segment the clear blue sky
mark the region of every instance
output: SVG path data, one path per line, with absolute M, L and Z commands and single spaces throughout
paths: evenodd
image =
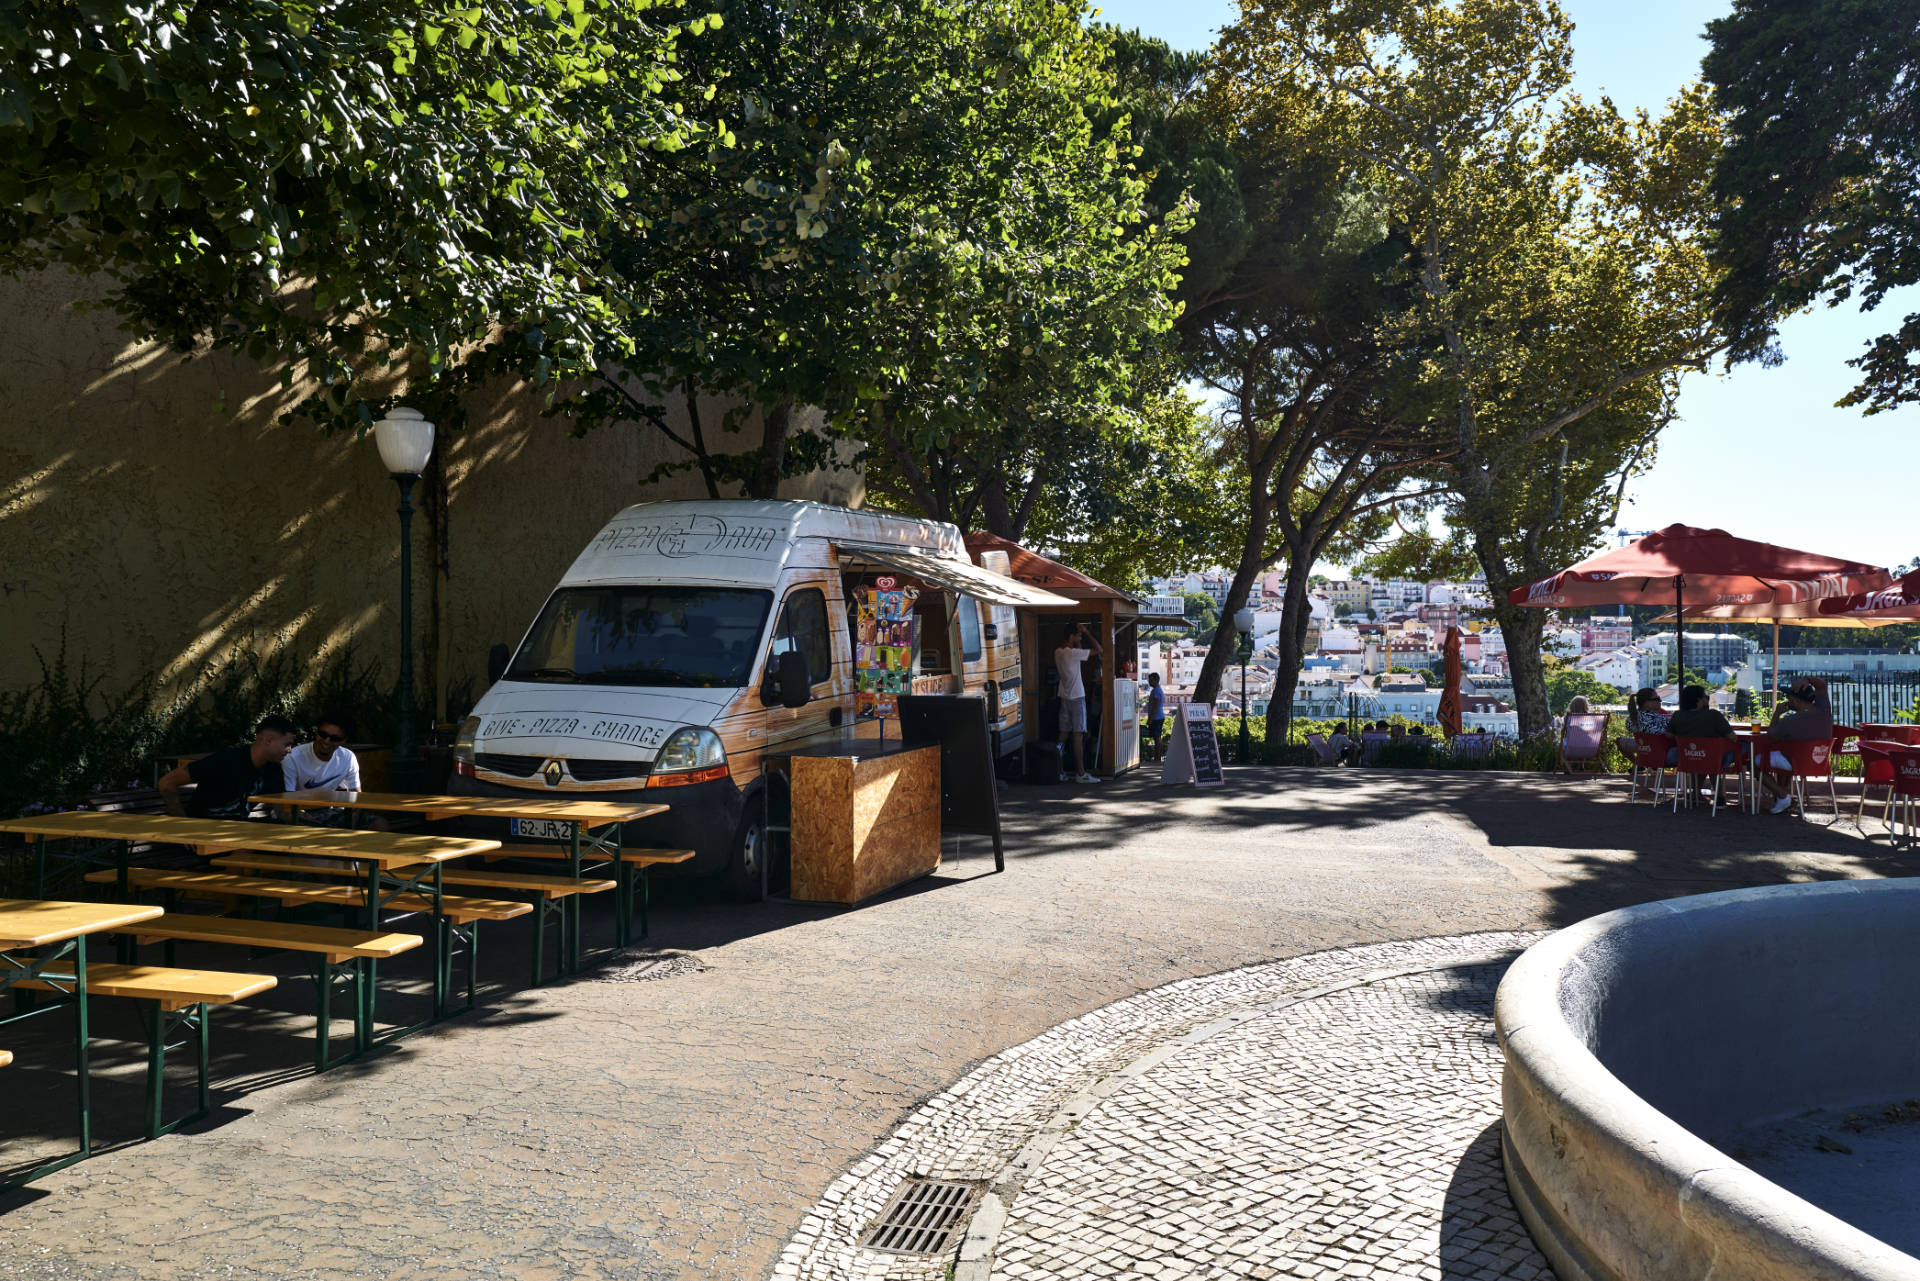
M 1621 524 L 1635 532 L 1677 522 L 1727 528 L 1735 533 L 1808 550 L 1890 565 L 1920 557 L 1920 532 L 1902 495 L 1920 455 L 1920 405 L 1869 417 L 1833 405 L 1855 382 L 1847 364 L 1873 335 L 1898 328 L 1900 316 L 1920 305 L 1920 289 L 1894 294 L 1875 313 L 1823 309 L 1788 321 L 1780 336 L 1788 361 L 1773 370 L 1744 365 L 1729 375 L 1690 376 L 1681 389 L 1679 420 L 1665 432 L 1656 464 L 1630 487 Z M 1726 0 L 1561 0 L 1574 24 L 1576 90 L 1592 98 L 1605 91 L 1623 108 L 1656 108 L 1698 73 L 1706 21 L 1728 10 Z M 1140 29 L 1179 47 L 1203 49 L 1238 12 L 1236 0 L 1108 0 L 1101 20 Z

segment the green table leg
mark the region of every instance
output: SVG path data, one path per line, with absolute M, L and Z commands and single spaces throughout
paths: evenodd
M 91 1157 L 89 1010 L 87 984 L 87 940 L 85 934 L 75 938 L 75 968 L 74 997 L 76 1005 L 76 1056 L 80 1142 L 80 1158 Z
M 582 965 L 580 895 L 571 895 L 563 902 L 563 936 L 567 936 L 568 973 L 577 973 Z M 571 824 L 570 849 L 570 875 L 577 880 L 581 875 L 583 823 L 576 821 Z

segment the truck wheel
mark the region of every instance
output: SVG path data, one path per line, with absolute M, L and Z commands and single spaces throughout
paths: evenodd
M 768 853 L 768 842 L 762 804 L 755 798 L 749 801 L 736 831 L 724 879 L 730 894 L 739 901 L 756 902 L 763 899 L 763 865 Z

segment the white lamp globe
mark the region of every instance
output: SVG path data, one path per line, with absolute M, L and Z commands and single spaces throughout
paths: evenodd
M 1234 625 L 1237 631 L 1243 635 L 1251 634 L 1254 627 L 1255 611 L 1250 608 L 1241 608 L 1234 616 Z
M 423 472 L 431 455 L 434 441 L 434 425 L 417 410 L 397 406 L 373 425 L 373 434 L 382 461 L 391 475 L 418 475 Z

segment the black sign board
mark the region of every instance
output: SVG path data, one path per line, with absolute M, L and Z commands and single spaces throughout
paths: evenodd
M 1183 717 L 1192 755 L 1195 783 L 1200 785 L 1221 784 L 1224 778 L 1213 716 L 1209 714 L 1202 716 L 1194 715 Z M 1195 709 L 1210 713 L 1212 708 Z
M 1211 705 L 1187 703 L 1179 707 L 1178 720 L 1163 769 L 1162 783 L 1192 783 L 1198 785 L 1221 785 L 1224 779 Z
M 937 744 L 941 749 L 942 827 L 946 831 L 984 835 L 992 839 L 997 872 L 1004 870 L 1004 856 L 997 806 L 997 786 L 984 697 L 975 696 L 929 695 L 901 695 L 898 700 L 901 737 L 908 743 Z

